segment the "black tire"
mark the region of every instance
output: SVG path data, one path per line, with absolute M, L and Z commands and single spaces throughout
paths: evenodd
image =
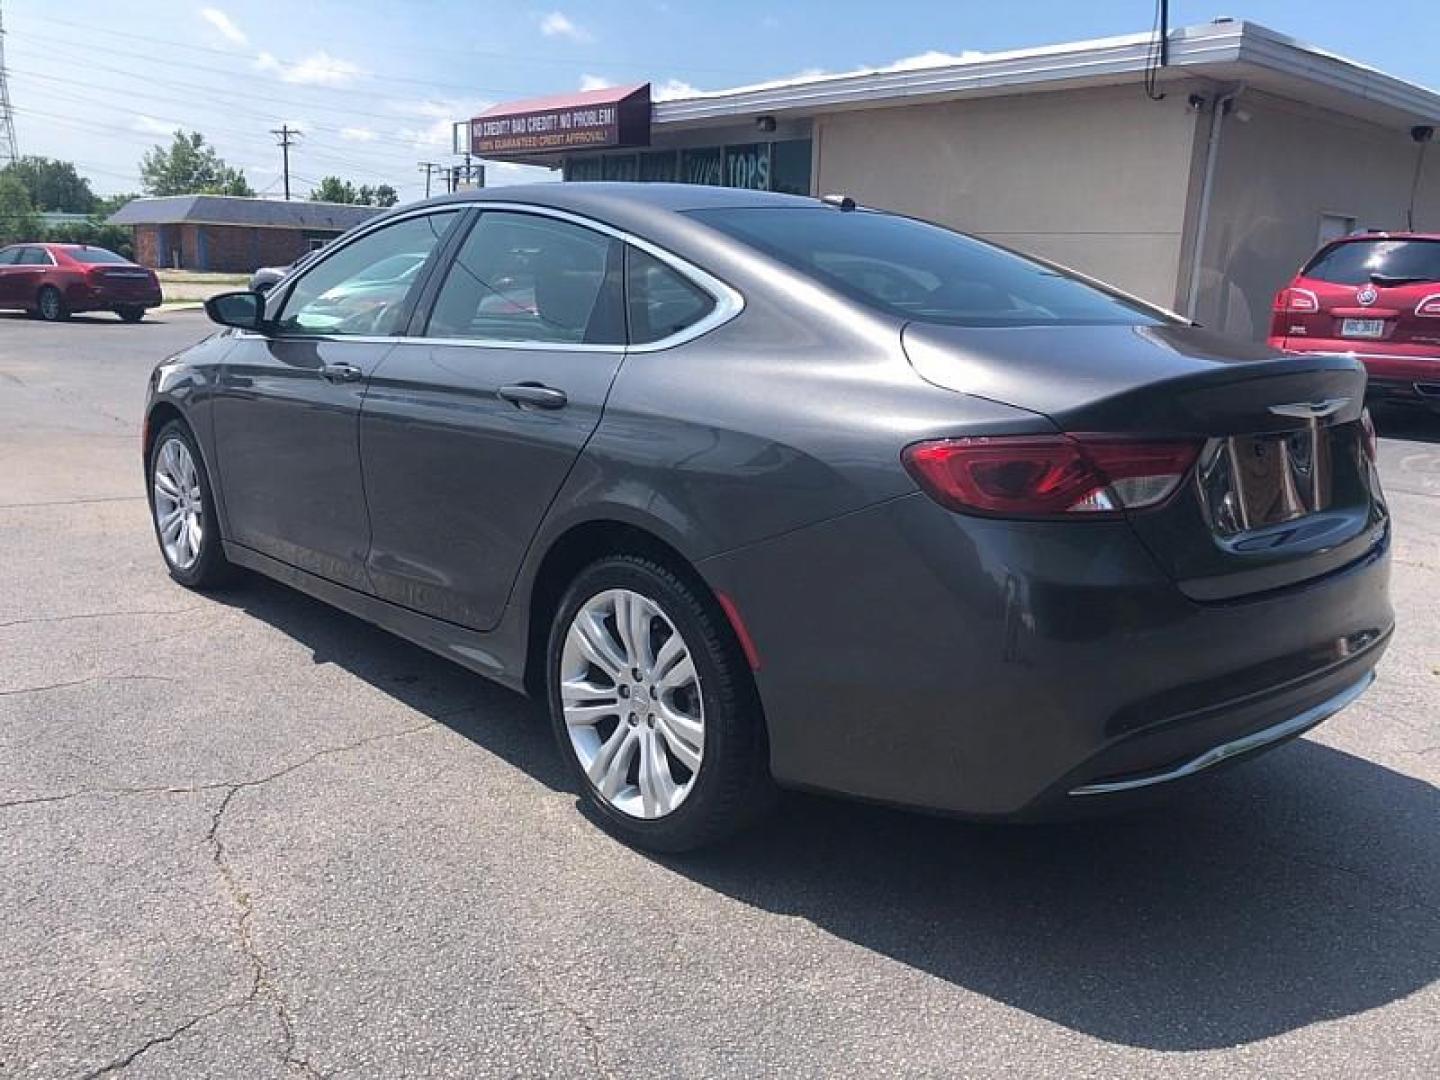
M 702 585 L 647 557 L 619 555 L 602 559 L 581 570 L 562 599 L 550 629 L 547 652 L 547 697 L 556 739 L 573 772 L 586 810 L 614 835 L 638 848 L 659 852 L 680 852 L 715 844 L 753 824 L 774 806 L 776 791 L 768 769 L 768 745 L 758 697 L 744 656 L 724 615 Z M 587 777 L 569 737 L 561 701 L 560 674 L 565 639 L 575 615 L 588 600 L 609 589 L 629 589 L 656 603 L 680 634 L 695 663 L 704 707 L 704 741 L 701 761 L 688 794 L 673 812 L 649 820 L 632 816 L 612 806 Z
M 145 313 L 145 308 L 135 305 L 120 305 L 115 310 L 115 314 L 123 321 L 127 323 L 137 323 L 144 319 Z
M 70 314 L 69 310 L 60 291 L 53 286 L 47 285 L 41 287 L 36 296 L 36 305 L 35 310 L 38 317 L 44 321 L 55 322 L 63 321 L 69 318 Z
M 199 591 L 215 589 L 230 583 L 237 575 L 236 569 L 225 557 L 219 532 L 213 492 L 203 458 L 189 429 L 181 420 L 171 420 L 161 428 L 152 445 L 146 471 L 147 499 L 158 544 L 170 576 L 181 585 Z M 156 512 L 156 495 L 154 481 L 156 465 L 168 442 L 176 439 L 183 444 L 195 465 L 201 497 L 201 539 L 198 555 L 192 564 L 183 567 L 176 564 L 166 552 Z

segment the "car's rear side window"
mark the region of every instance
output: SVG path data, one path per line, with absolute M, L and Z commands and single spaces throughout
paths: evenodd
M 104 249 L 89 247 L 67 249 L 67 253 L 74 261 L 86 264 L 129 264 L 130 260 L 113 252 Z
M 486 210 L 460 246 L 433 306 L 425 336 L 543 344 L 624 344 L 624 321 L 620 296 L 621 241 L 568 221 L 530 213 Z
M 628 246 L 626 257 L 626 291 L 630 344 L 650 344 L 672 336 L 690 327 L 711 313 L 716 305 L 715 299 L 664 262 L 633 246 Z
M 1440 281 L 1440 241 L 1376 237 L 1372 239 L 1344 241 L 1324 249 L 1315 256 L 1302 272 L 1303 276 L 1335 284 L 1362 285 L 1370 282 L 1373 275 L 1402 282 Z
M 1163 321 L 1153 310 L 1050 266 L 946 229 L 901 216 L 816 206 L 796 208 L 729 208 L 690 211 L 695 218 L 867 305 L 915 321 L 974 326 L 1012 326 L 1104 324 L 1144 325 Z

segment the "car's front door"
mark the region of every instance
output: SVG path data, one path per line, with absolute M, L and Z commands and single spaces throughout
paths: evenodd
M 486 630 L 497 622 L 528 545 L 548 508 L 600 419 L 608 391 L 624 355 L 622 241 L 572 221 L 530 212 L 486 209 L 457 248 L 453 263 L 427 290 L 428 314 L 417 315 L 418 337 L 399 343 L 380 364 L 362 409 L 360 427 L 364 480 L 372 533 L 368 570 L 376 593 L 397 603 L 469 627 Z
M 358 416 L 369 378 L 403 331 L 425 275 L 413 275 L 387 289 L 377 287 L 370 272 L 376 264 L 400 254 L 431 258 L 460 213 L 452 210 L 399 219 L 343 244 L 308 269 L 283 296 L 275 299 L 266 333 L 244 333 L 223 364 L 214 410 L 214 434 L 228 539 L 329 580 L 357 589 L 368 589 L 364 563 L 370 540 L 358 452 Z

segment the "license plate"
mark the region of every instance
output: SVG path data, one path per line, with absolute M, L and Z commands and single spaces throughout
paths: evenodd
M 1368 338 L 1379 338 L 1383 336 L 1385 323 L 1384 319 L 1357 319 L 1347 318 L 1342 320 L 1341 334 L 1345 337 Z

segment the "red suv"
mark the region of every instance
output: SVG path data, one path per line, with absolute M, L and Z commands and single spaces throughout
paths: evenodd
M 146 309 L 161 304 L 161 288 L 155 273 L 101 247 L 66 244 L 21 244 L 0 249 L 0 309 L 23 309 L 48 321 L 61 321 L 74 312 L 111 310 L 127 323 L 142 320 Z
M 1311 258 L 1292 282 L 1275 296 L 1269 344 L 1293 352 L 1352 352 L 1364 363 L 1369 375 L 1368 394 L 1372 399 L 1427 405 L 1440 411 L 1440 234 L 1404 233 L 1362 233 L 1332 241 Z

